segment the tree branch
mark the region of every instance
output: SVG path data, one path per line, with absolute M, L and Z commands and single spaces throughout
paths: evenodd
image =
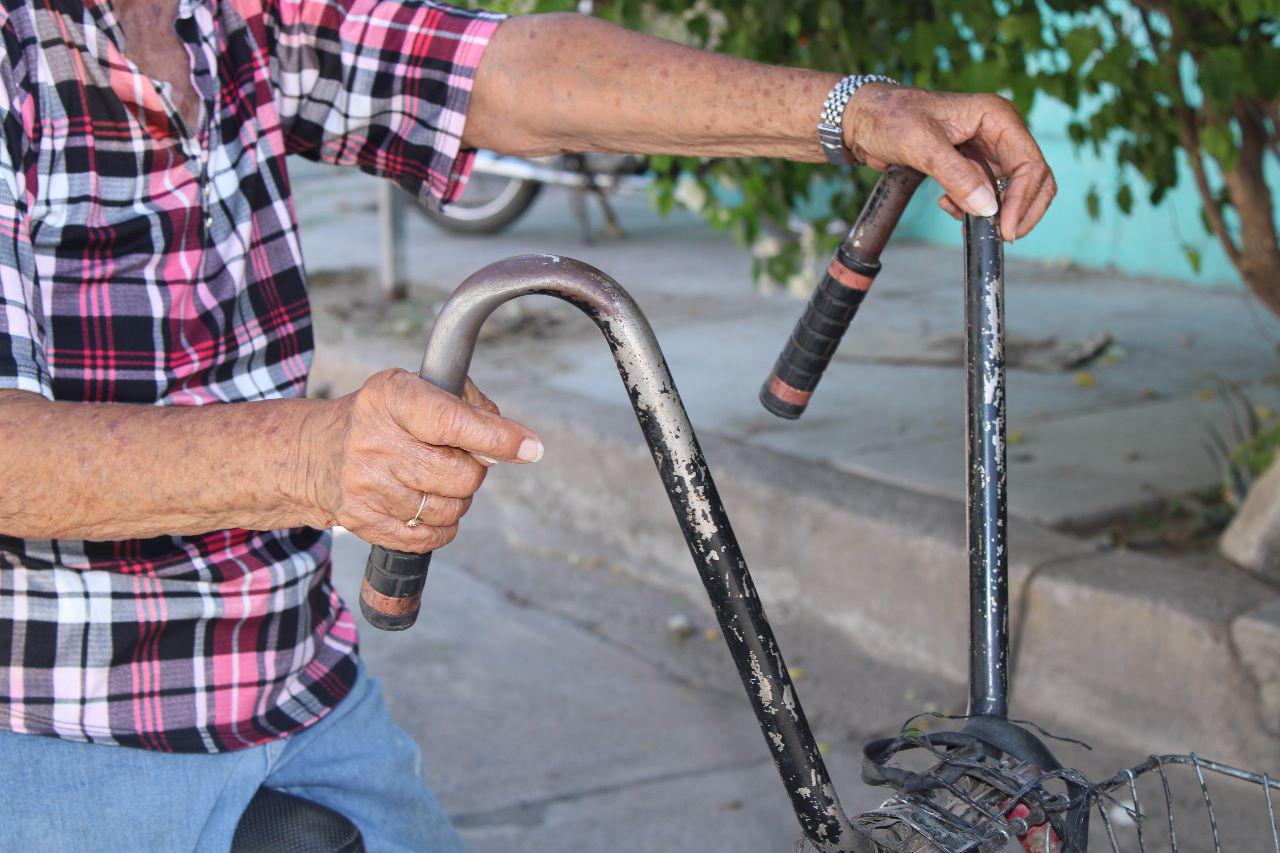
M 1271 128 L 1268 140 L 1268 146 L 1273 154 L 1280 160 L 1280 96 L 1267 105 Z
M 1239 266 L 1240 248 L 1232 237 L 1226 222 L 1221 205 L 1213 193 L 1204 164 L 1204 156 L 1200 141 L 1198 112 L 1189 105 L 1183 91 L 1178 66 L 1178 52 L 1174 47 L 1179 41 L 1178 28 L 1173 18 L 1161 9 L 1157 13 L 1165 14 L 1171 29 L 1170 50 L 1160 51 L 1157 47 L 1156 36 L 1149 17 L 1156 4 L 1139 1 L 1141 20 L 1151 48 L 1160 58 L 1171 75 L 1175 117 L 1178 123 L 1180 144 L 1187 154 L 1206 217 L 1214 234 L 1222 245 L 1232 263 Z

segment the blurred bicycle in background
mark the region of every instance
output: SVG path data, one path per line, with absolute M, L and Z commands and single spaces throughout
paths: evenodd
M 574 153 L 535 158 L 515 157 L 481 150 L 477 155 L 470 179 L 460 199 L 440 210 L 419 207 L 427 218 L 447 231 L 462 234 L 493 234 L 501 232 L 524 215 L 546 185 L 571 189 L 570 201 L 586 242 L 593 239 L 588 199 L 595 196 L 604 214 L 603 233 L 607 236 L 621 236 L 622 230 L 608 198 L 612 192 L 644 192 L 651 184 L 648 158 L 639 155 L 604 153 Z

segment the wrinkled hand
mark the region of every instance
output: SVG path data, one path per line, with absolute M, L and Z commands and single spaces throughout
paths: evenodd
M 313 512 L 323 520 L 319 526 L 342 525 L 369 543 L 405 552 L 422 553 L 442 547 L 455 537 L 458 523 L 483 481 L 488 466 L 497 461 L 526 463 L 540 460 L 543 446 L 534 432 L 499 415 L 497 408 L 469 380 L 462 399 L 449 395 L 405 370 L 393 369 L 371 376 L 358 392 L 336 400 L 311 439 L 310 491 Z M 410 528 L 404 522 L 413 517 L 425 492 L 429 497 L 418 527 Z
M 984 158 L 996 176 L 1010 179 L 1001 205 L 1000 226 L 1002 237 L 1011 241 L 1026 235 L 1040 220 L 1058 190 L 1053 175 L 1033 137 L 1010 101 L 997 95 L 940 93 L 902 86 L 873 83 L 864 85 L 851 98 L 844 117 L 845 140 L 858 158 L 881 172 L 890 165 L 907 165 L 934 177 L 947 193 L 938 204 L 955 218 L 962 218 L 962 211 L 985 217 L 996 213 L 996 200 L 984 169 L 955 148 L 968 142 L 967 149 Z

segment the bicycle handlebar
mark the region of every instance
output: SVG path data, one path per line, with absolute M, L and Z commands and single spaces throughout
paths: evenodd
M 785 419 L 797 419 L 804 412 L 814 390 L 880 268 L 880 256 L 909 201 L 924 178 L 923 174 L 910 168 L 897 166 L 889 168 L 880 179 L 845 241 L 840 245 L 760 393 L 760 402 L 772 413 Z
M 389 549 L 374 545 L 371 549 L 360 591 L 360 609 L 367 621 L 376 628 L 388 631 L 399 631 L 408 629 L 415 623 L 421 606 L 421 598 L 431 559 L 431 552 L 420 554 Z
M 843 812 L 710 472 L 651 327 L 634 301 L 612 278 L 582 262 L 550 255 L 527 255 L 494 263 L 471 275 L 443 305 L 428 341 L 419 376 L 452 394 L 461 392 L 482 324 L 500 304 L 529 293 L 554 296 L 575 305 L 592 318 L 608 342 L 639 423 L 767 745 L 806 837 L 824 853 L 869 853 L 902 848 L 892 837 L 921 836 L 914 824 L 876 812 L 852 820 Z M 416 621 L 430 555 L 405 554 L 373 548 L 361 592 L 361 609 L 374 627 L 402 630 Z M 903 169 L 886 173 L 846 244 L 845 259 L 854 258 L 866 268 L 875 263 L 921 176 Z M 994 695 L 982 677 L 993 661 L 1002 668 L 1007 659 L 1006 602 L 998 593 L 975 618 L 975 685 L 983 685 L 982 698 Z M 1001 284 L 1001 247 L 993 219 L 971 222 L 967 231 L 969 288 L 996 294 Z M 993 450 L 969 461 L 981 469 L 983 489 L 971 496 L 970 508 L 1003 523 L 1003 489 L 992 486 L 1003 470 L 1002 444 L 994 441 Z M 1003 539 L 991 539 L 991 524 L 970 528 L 997 545 L 975 548 L 975 554 L 992 556 L 971 564 L 971 572 L 985 590 L 1004 585 Z M 999 341 L 1000 329 L 998 297 L 989 311 L 969 311 L 970 340 Z M 981 372 L 1002 388 L 1003 371 L 970 358 L 970 373 Z M 986 704 L 972 710 L 1002 718 L 1003 705 Z M 1006 683 L 997 679 L 992 688 L 1002 698 Z M 982 423 L 997 417 L 983 409 Z
M 360 591 L 360 609 L 367 621 L 376 628 L 388 631 L 408 630 L 416 622 L 421 606 L 421 599 L 432 556 L 431 552 L 419 554 L 384 548 L 374 545 L 371 549 Z M 459 370 L 437 365 L 427 365 L 431 350 L 430 343 L 419 372 L 420 377 L 454 396 L 461 396 L 466 380 L 466 364 Z M 437 340 L 433 333 L 431 340 Z
M 651 327 L 634 301 L 610 276 L 580 261 L 549 255 L 526 255 L 493 263 L 470 276 L 442 307 L 428 341 L 419 376 L 454 394 L 462 388 L 482 324 L 497 307 L 508 300 L 530 294 L 551 295 L 569 302 L 588 314 L 606 337 L 676 516 L 769 749 L 806 835 L 825 853 L 870 851 L 865 831 L 851 825 L 838 800 L 723 505 Z M 382 599 L 362 597 L 362 608 L 376 627 L 406 628 L 416 619 L 429 555 L 402 555 L 374 547 L 366 573 L 366 587 L 381 592 L 377 585 L 403 561 L 409 567 L 415 559 L 422 565 L 414 587 L 390 598 L 396 608 L 389 611 Z M 395 558 L 389 563 L 380 555 L 388 553 Z

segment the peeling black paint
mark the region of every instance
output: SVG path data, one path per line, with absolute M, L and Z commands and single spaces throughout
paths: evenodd
M 489 265 L 466 280 L 440 310 L 419 372 L 422 378 L 457 395 L 462 390 L 482 323 L 503 302 L 529 294 L 553 295 L 574 305 L 591 317 L 605 337 L 664 486 L 777 769 L 806 837 L 824 853 L 868 853 L 901 848 L 875 829 L 875 820 L 851 822 L 842 810 L 706 462 L 652 330 L 636 304 L 614 280 L 582 262 L 550 255 L 525 255 Z M 971 558 L 971 693 L 974 713 L 1005 714 L 1007 697 L 1007 593 L 1005 535 L 1004 392 L 1002 326 L 1002 249 L 993 219 L 970 220 L 966 224 L 966 315 L 969 332 L 970 532 Z M 856 228 L 853 235 L 878 256 L 920 177 L 900 171 L 886 176 L 858 224 L 879 224 L 876 229 Z
M 420 376 L 455 395 L 462 390 L 482 323 L 501 303 L 527 294 L 553 295 L 575 305 L 590 316 L 606 338 L 660 476 L 772 756 L 806 836 L 824 852 L 873 850 L 843 812 L 799 701 L 710 472 L 650 326 L 638 307 L 618 284 L 598 270 L 577 260 L 547 255 L 526 255 L 491 264 L 468 278 L 442 307 L 427 345 Z
M 1008 590 L 1005 407 L 1005 366 L 1003 318 L 1003 245 L 995 218 L 965 217 L 965 301 L 967 388 L 968 545 L 970 580 L 970 715 L 1008 717 Z

